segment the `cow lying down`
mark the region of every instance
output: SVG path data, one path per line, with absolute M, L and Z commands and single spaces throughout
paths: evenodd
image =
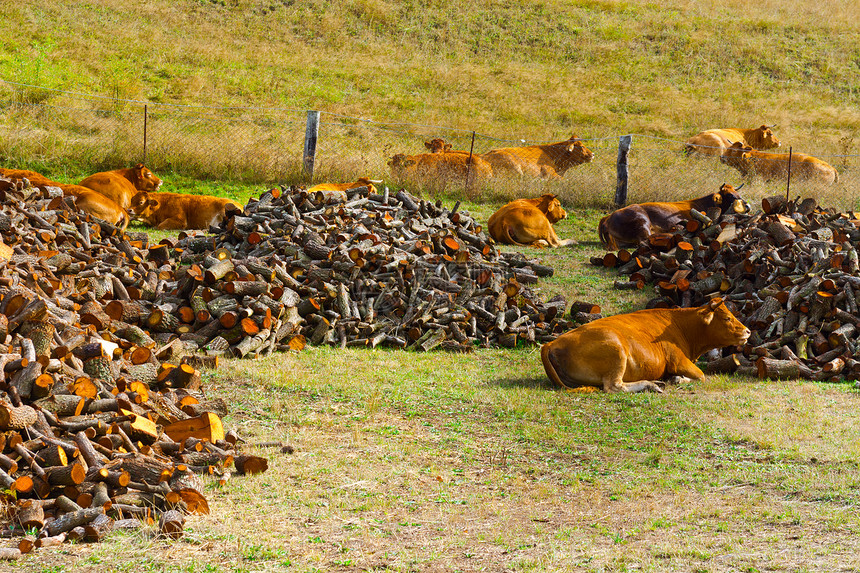
M 555 195 L 545 194 L 540 197 L 531 199 L 521 199 L 509 202 L 493 214 L 488 221 L 488 229 L 491 236 L 495 241 L 503 244 L 528 245 L 539 247 L 552 247 L 571 246 L 577 243 L 573 240 L 560 240 L 553 227 L 555 223 L 567 217 L 567 213 Z
M 636 392 L 647 390 L 662 392 L 657 383 L 675 376 L 674 382 L 704 379 L 704 373 L 693 363 L 700 355 L 712 349 L 744 344 L 750 335 L 750 330 L 737 320 L 718 297 L 698 308 L 650 309 L 598 319 L 566 333 L 541 347 L 542 363 L 550 380 L 565 388 L 596 387 L 608 392 Z
M 227 207 L 241 212 L 243 208 L 241 204 L 231 199 L 204 195 L 194 195 L 163 192 L 148 193 L 140 192 L 131 199 L 131 207 L 136 219 L 140 220 L 153 227 L 164 230 L 199 229 L 207 229 L 212 225 L 218 225 L 224 220 Z
M 732 210 L 738 213 L 749 212 L 749 206 L 740 196 L 735 188 L 727 184 L 723 184 L 719 191 L 697 199 L 674 202 L 652 202 L 628 205 L 613 212 L 600 220 L 598 230 L 600 239 L 605 247 L 614 250 L 623 246 L 634 245 L 647 238 L 653 233 L 668 232 L 676 225 L 692 218 L 691 209 L 704 212 L 714 207 L 719 207 L 723 213 Z

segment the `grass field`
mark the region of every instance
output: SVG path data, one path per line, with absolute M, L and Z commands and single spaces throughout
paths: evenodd
M 323 132 L 321 174 L 387 176 L 386 157 L 398 151 L 417 153 L 428 136 L 444 136 L 467 150 L 471 131 L 481 134 L 479 152 L 504 141 L 557 141 L 577 132 L 596 150 L 596 160 L 554 184 L 515 182 L 502 189 L 483 188 L 466 198 L 467 208 L 483 222 L 507 195 L 559 192 L 571 216 L 557 226 L 561 238 L 577 238 L 579 246 L 556 251 L 525 250 L 557 270 L 538 286 L 540 297 L 556 295 L 599 303 L 606 315 L 642 308 L 649 293 L 613 290 L 614 274 L 587 262 L 601 252 L 594 229 L 614 194 L 617 135 L 634 132 L 630 201 L 683 199 L 715 191 L 721 182 L 740 183 L 727 167 L 683 160 L 677 143 L 705 128 L 777 124 L 777 135 L 796 150 L 825 156 L 840 169 L 840 184 L 826 190 L 791 186 L 796 193 L 813 194 L 826 206 L 859 207 L 860 7 L 854 0 L 810 1 L 668 0 L 658 3 L 615 0 L 438 1 L 336 0 L 88 0 L 80 2 L 0 2 L 0 80 L 152 103 L 156 138 L 149 156 L 165 181 L 165 190 L 222 195 L 245 201 L 272 183 L 306 183 L 293 165 L 301 156 L 304 110 L 411 125 L 400 133 L 347 121 Z M 187 535 L 178 542 L 117 534 L 97 545 L 73 544 L 33 553 L 5 569 L 26 572 L 411 571 L 563 571 L 804 572 L 860 570 L 860 428 L 856 422 L 858 393 L 849 385 L 716 376 L 657 395 L 574 394 L 558 391 L 545 377 L 536 348 L 483 349 L 467 354 L 317 348 L 255 361 L 226 360 L 218 371 L 206 373 L 206 391 L 231 405 L 226 422 L 251 444 L 276 440 L 293 445 L 293 454 L 251 447 L 271 460 L 268 473 L 206 484 L 212 515 L 189 517 Z M 140 114 L 135 103 L 106 111 L 64 93 L 0 88 L 0 165 L 39 170 L 63 182 L 138 160 Z M 276 132 L 270 117 L 232 118 L 227 131 L 199 120 L 211 111 L 168 113 L 166 105 L 279 108 L 301 123 Z M 744 191 L 750 202 L 785 191 L 781 186 L 751 182 Z M 435 194 L 449 205 L 465 197 L 456 188 Z M 271 156 L 293 162 L 269 173 Z M 12 104 L 33 106 L 24 115 L 11 115 Z
M 293 454 L 249 447 L 270 458 L 270 471 L 254 477 L 234 477 L 223 488 L 207 483 L 211 516 L 189 518 L 187 536 L 177 543 L 115 535 L 105 543 L 39 551 L 16 564 L 17 571 L 665 571 L 848 571 L 860 569 L 860 482 L 860 430 L 856 423 L 857 392 L 848 385 L 715 376 L 656 395 L 570 394 L 550 386 L 534 347 L 455 354 L 314 347 L 257 361 L 227 360 L 218 371 L 205 374 L 207 394 L 228 400 L 231 414 L 224 420 L 251 444 L 275 440 L 294 446 Z M 560 223 L 560 236 L 581 238 L 577 247 L 554 251 L 527 250 L 529 254 L 555 266 L 555 276 L 539 285 L 541 297 L 559 293 L 601 304 L 607 314 L 641 307 L 647 294 L 611 289 L 612 273 L 583 263 L 601 250 L 589 237 L 599 212 L 583 212 Z M 468 205 L 480 221 L 493 209 L 490 205 Z

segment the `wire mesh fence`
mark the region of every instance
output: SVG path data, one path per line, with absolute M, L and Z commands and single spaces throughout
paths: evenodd
M 509 137 L 501 138 L 462 129 L 370 120 L 320 112 L 312 174 L 305 169 L 304 156 L 308 111 L 292 109 L 185 106 L 116 99 L 0 82 L 0 159 L 4 167 L 43 165 L 55 171 L 92 172 L 145 162 L 152 170 L 196 178 L 233 180 L 256 184 L 306 184 L 352 181 L 360 177 L 382 180 L 427 197 L 454 195 L 476 201 L 502 200 L 551 192 L 557 195 L 566 206 L 608 208 L 613 204 L 618 183 L 619 135 L 608 134 L 587 138 L 536 142 Z M 786 177 L 746 177 L 716 156 L 687 155 L 682 137 L 676 139 L 634 135 L 628 158 L 628 202 L 684 200 L 716 191 L 723 183 L 746 184 L 743 194 L 753 200 L 786 192 Z M 830 185 L 804 180 L 798 170 L 792 177 L 790 194 L 815 197 L 823 205 L 852 209 L 858 202 L 860 156 L 849 153 L 853 142 L 843 142 L 843 149 L 802 149 L 837 167 L 839 180 Z

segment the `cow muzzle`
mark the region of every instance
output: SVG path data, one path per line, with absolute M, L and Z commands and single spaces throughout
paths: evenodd
M 742 214 L 750 212 L 751 209 L 749 205 L 745 200 L 741 199 L 736 199 L 732 208 L 735 213 Z

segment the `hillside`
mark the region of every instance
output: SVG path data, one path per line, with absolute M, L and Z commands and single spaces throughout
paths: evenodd
M 785 134 L 819 132 L 831 143 L 860 127 L 858 80 L 860 76 L 860 7 L 854 2 L 749 2 L 718 0 L 647 3 L 611 1 L 564 2 L 555 0 L 466 2 L 354 0 L 296 2 L 288 0 L 154 0 L 144 3 L 114 0 L 69 3 L 52 0 L 35 0 L 25 3 L 5 3 L 0 10 L 6 29 L 16 31 L 0 38 L 0 78 L 30 84 L 123 98 L 201 105 L 285 106 L 358 116 L 474 129 L 494 135 L 552 139 L 574 128 L 589 136 L 631 131 L 674 136 L 711 125 L 777 123 Z
M 419 1 L 349 0 L 296 2 L 291 0 L 97 0 L 73 3 L 37 0 L 2 4 L 0 15 L 10 33 L 0 38 L 0 80 L 61 90 L 52 92 L 0 83 L 0 104 L 24 104 L 27 114 L 0 112 L 0 161 L 69 177 L 138 160 L 141 146 L 142 103 L 87 101 L 60 92 L 91 94 L 149 103 L 155 128 L 145 160 L 155 168 L 192 178 L 262 182 L 299 182 L 305 109 L 324 111 L 322 177 L 388 176 L 387 160 L 396 152 L 418 153 L 426 137 L 443 136 L 467 150 L 471 131 L 478 132 L 474 150 L 481 152 L 510 141 L 549 142 L 579 134 L 598 152 L 594 165 L 557 189 L 568 204 L 606 205 L 614 187 L 616 137 L 629 132 L 654 137 L 644 149 L 655 152 L 641 161 L 650 170 L 631 183 L 631 199 L 650 198 L 671 186 L 680 197 L 738 179 L 736 172 L 718 164 L 692 169 L 676 160 L 679 143 L 703 128 L 773 124 L 786 147 L 823 157 L 844 171 L 856 170 L 860 141 L 854 136 L 860 125 L 860 6 L 855 1 L 801 2 L 715 0 L 650 3 L 612 1 Z M 261 108 L 215 128 L 205 121 L 228 106 Z M 854 188 L 852 179 L 844 177 L 837 198 Z M 504 198 L 510 191 L 494 189 L 489 198 Z M 771 193 L 773 189 L 752 189 L 753 194 Z

